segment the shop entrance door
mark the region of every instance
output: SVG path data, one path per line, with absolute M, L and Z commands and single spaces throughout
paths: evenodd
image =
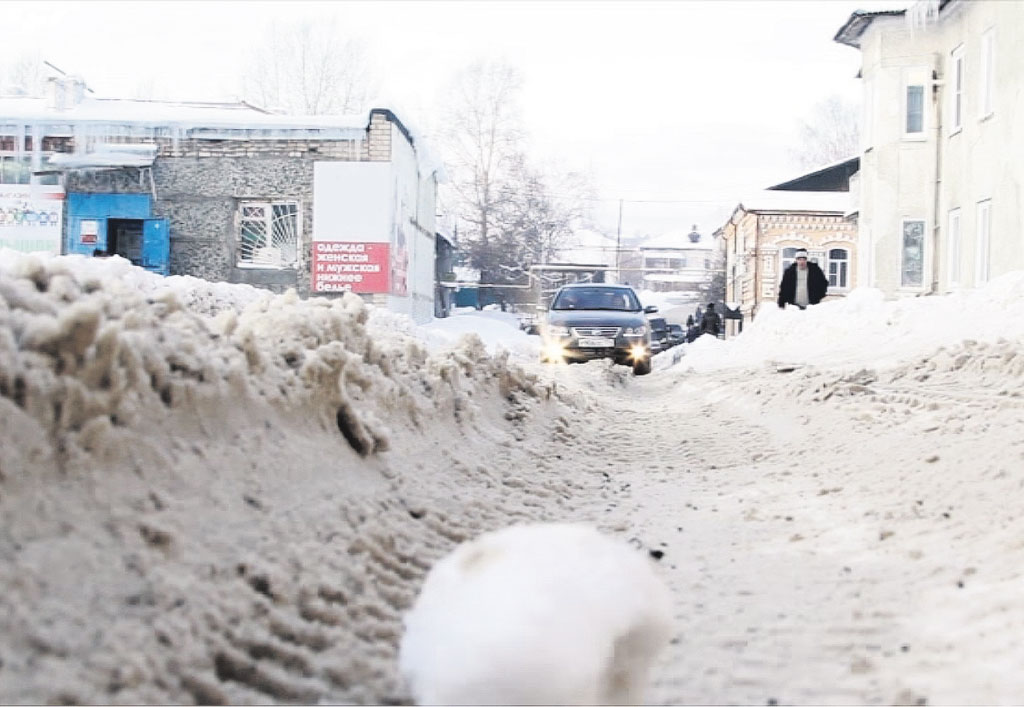
M 133 265 L 142 266 L 143 236 L 143 219 L 121 219 L 109 218 L 107 224 L 107 254 L 112 255 L 118 255 L 131 261 Z

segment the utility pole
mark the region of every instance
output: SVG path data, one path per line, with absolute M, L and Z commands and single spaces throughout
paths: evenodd
M 618 282 L 621 283 L 622 281 L 620 266 L 621 248 L 621 233 L 622 227 L 623 199 L 619 199 L 618 221 L 617 232 L 616 259 L 615 263 L 616 269 L 616 277 Z

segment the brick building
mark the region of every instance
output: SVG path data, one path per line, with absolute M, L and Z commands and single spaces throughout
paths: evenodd
M 857 224 L 845 217 L 851 196 L 846 192 L 764 191 L 739 203 L 730 218 L 717 232 L 724 240 L 726 256 L 726 301 L 731 309 L 738 309 L 748 322 L 765 303 L 774 307 L 784 269 L 792 263 L 797 249 L 806 248 L 811 261 L 816 262 L 829 278 L 829 297 L 844 296 L 856 284 Z M 736 326 L 736 321 L 730 321 L 729 326 Z
M 0 98 L 0 210 L 5 194 L 19 198 L 19 213 L 41 212 L 41 199 L 64 201 L 58 224 L 47 223 L 50 235 L 59 231 L 59 241 L 40 249 L 40 239 L 25 236 L 27 220 L 19 221 L 19 239 L 0 222 L 0 246 L 90 255 L 96 249 L 123 256 L 150 270 L 264 287 L 278 292 L 294 287 L 303 296 L 352 290 L 377 304 L 425 322 L 435 313 L 436 187 L 441 165 L 392 111 L 378 108 L 359 116 L 286 116 L 271 114 L 249 105 L 100 99 L 86 96 L 80 80 L 53 80 L 48 98 Z

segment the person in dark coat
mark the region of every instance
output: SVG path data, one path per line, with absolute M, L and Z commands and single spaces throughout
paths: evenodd
M 788 304 L 793 304 L 803 310 L 808 306 L 817 304 L 826 296 L 828 285 L 828 279 L 817 264 L 808 261 L 808 255 L 806 249 L 798 249 L 795 255 L 795 262 L 785 270 L 779 290 L 778 303 L 779 308 L 783 308 Z
M 710 334 L 717 337 L 721 329 L 721 316 L 715 311 L 713 303 L 708 303 L 707 307 L 703 315 L 701 323 L 701 334 Z
M 700 329 L 695 323 L 693 315 L 689 315 L 686 322 L 686 342 L 691 343 L 699 337 L 700 333 Z

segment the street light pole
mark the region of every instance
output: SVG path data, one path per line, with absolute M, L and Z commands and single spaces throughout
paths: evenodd
M 618 223 L 617 230 L 616 260 L 615 264 L 617 281 L 621 284 L 623 280 L 621 276 L 620 264 L 621 250 L 621 233 L 622 223 L 623 203 L 623 199 L 619 199 Z

